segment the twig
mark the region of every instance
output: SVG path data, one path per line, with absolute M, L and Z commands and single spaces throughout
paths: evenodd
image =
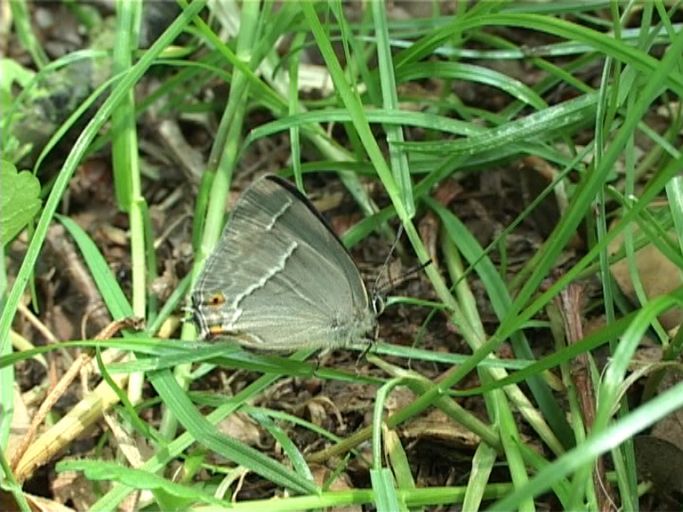
M 34 416 L 27 432 L 12 455 L 11 460 L 12 471 L 16 471 L 19 462 L 35 438 L 39 427 L 55 404 L 62 396 L 84 366 L 90 362 L 91 356 L 83 352 L 74 362 L 48 394 Z M 124 320 L 112 322 L 101 331 L 94 339 L 107 339 L 112 337 L 125 328 L 135 327 L 140 321 L 136 319 L 124 319 Z
M 572 283 L 554 299 L 557 306 L 561 313 L 563 319 L 567 344 L 575 344 L 583 339 L 582 307 L 584 298 L 584 289 L 580 284 Z M 594 423 L 596 410 L 594 388 L 591 378 L 589 356 L 585 353 L 581 353 L 572 362 L 570 371 L 571 377 L 577 390 L 581 411 L 587 431 L 591 431 Z M 605 466 L 603 457 L 598 457 L 593 477 L 599 509 L 602 512 L 608 512 L 618 510 L 611 495 L 611 488 L 606 478 Z

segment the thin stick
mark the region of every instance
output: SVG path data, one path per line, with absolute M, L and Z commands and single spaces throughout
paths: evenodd
M 582 340 L 584 336 L 582 318 L 582 305 L 584 298 L 584 291 L 582 286 L 576 283 L 572 283 L 555 298 L 555 302 L 561 313 L 563 319 L 567 344 L 574 344 Z M 570 373 L 576 387 L 582 413 L 587 432 L 591 431 L 594 423 L 596 406 L 594 388 L 590 372 L 590 362 L 587 353 L 582 353 L 572 361 Z M 605 466 L 603 457 L 598 457 L 593 477 L 599 509 L 602 512 L 609 512 L 617 509 L 611 495 L 611 488 L 606 478 Z

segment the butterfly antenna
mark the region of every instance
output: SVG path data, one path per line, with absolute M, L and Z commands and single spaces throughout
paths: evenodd
M 394 241 L 382 266 L 380 271 L 377 276 L 373 288 L 373 295 L 379 294 L 382 289 L 380 283 L 383 273 L 386 272 L 387 278 L 387 282 L 391 282 L 389 267 L 389 262 L 393 255 L 397 247 L 401 237 L 403 233 L 403 226 L 404 225 L 400 224 Z
M 385 295 L 391 290 L 409 279 L 413 276 L 421 271 L 432 263 L 431 258 L 429 260 L 423 263 L 417 265 L 408 270 L 404 273 L 395 281 L 388 281 L 384 287 L 378 289 L 377 292 L 381 295 Z

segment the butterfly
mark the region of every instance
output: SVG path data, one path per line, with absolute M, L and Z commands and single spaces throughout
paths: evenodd
M 257 180 L 242 193 L 215 249 L 204 265 L 191 295 L 191 310 L 202 339 L 232 337 L 248 348 L 273 351 L 292 351 L 302 348 L 336 348 L 367 340 L 366 334 L 376 326 L 377 302 L 370 299 L 360 273 L 348 251 L 315 207 L 291 182 L 274 175 L 265 175 Z

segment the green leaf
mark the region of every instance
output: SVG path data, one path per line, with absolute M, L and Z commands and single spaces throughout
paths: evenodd
M 382 468 L 378 469 L 371 469 L 370 472 L 372 486 L 374 493 L 374 504 L 379 512 L 388 511 L 406 511 L 407 507 L 399 499 L 396 490 L 393 475 L 388 468 Z
M 23 67 L 18 63 L 12 59 L 2 58 L 0 61 L 0 107 L 4 112 L 12 105 L 12 88 L 15 84 L 22 88 L 26 86 L 31 80 L 35 76 L 35 72 Z
M 187 486 L 172 482 L 160 476 L 148 471 L 123 466 L 102 460 L 68 460 L 57 463 L 57 471 L 83 471 L 89 480 L 108 481 L 115 481 L 139 490 L 160 490 L 172 497 L 179 498 L 187 501 L 184 506 L 188 503 L 204 503 L 216 505 L 225 505 L 222 501 L 213 497 L 208 491 L 199 486 Z
M 40 187 L 39 182 L 29 171 L 17 172 L 16 167 L 8 161 L 0 160 L 0 237 L 3 246 L 13 239 L 28 223 L 36 214 L 40 210 L 41 200 L 39 199 Z

